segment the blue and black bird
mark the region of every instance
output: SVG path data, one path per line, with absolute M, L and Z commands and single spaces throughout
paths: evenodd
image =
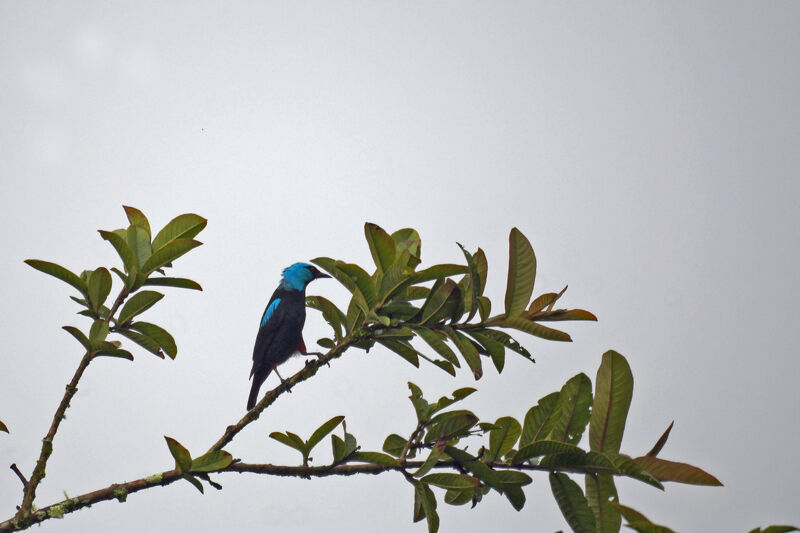
M 283 384 L 284 380 L 277 371 L 277 366 L 283 363 L 296 353 L 321 356 L 321 353 L 308 353 L 303 340 L 302 333 L 306 314 L 305 309 L 305 290 L 308 284 L 315 279 L 332 277 L 321 272 L 315 266 L 305 263 L 296 263 L 283 270 L 282 277 L 278 287 L 272 295 L 262 317 L 253 352 L 253 365 L 250 376 L 253 380 L 247 404 L 248 411 L 254 407 L 261 386 L 273 369 Z

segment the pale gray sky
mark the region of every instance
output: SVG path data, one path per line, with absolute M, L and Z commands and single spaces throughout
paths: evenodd
M 488 370 L 467 405 L 485 420 L 509 414 L 521 419 L 526 409 L 580 370 L 593 378 L 602 353 L 612 347 L 627 356 L 637 381 L 622 451 L 635 455 L 646 452 L 673 418 L 677 423 L 662 456 L 699 465 L 723 480 L 724 489 L 668 484 L 666 494 L 636 482 L 618 482 L 621 501 L 680 531 L 745 531 L 759 524 L 800 522 L 796 500 L 799 369 L 797 347 L 800 130 L 800 4 L 793 2 L 646 3 L 378 2 L 273 3 L 151 2 L 4 2 L 0 4 L 0 131 L 3 351 L 0 378 L 0 416 L 13 432 L 0 440 L 0 516 L 12 516 L 21 486 L 6 465 L 15 462 L 28 474 L 57 404 L 81 354 L 61 325 L 89 326 L 68 298 L 70 288 L 23 265 L 24 258 L 50 259 L 78 271 L 115 261 L 115 253 L 94 231 L 124 226 L 123 204 L 138 206 L 160 227 L 179 212 L 196 212 L 210 219 L 199 249 L 178 263 L 177 272 L 202 282 L 204 293 L 173 291 L 147 317 L 171 330 L 180 344 L 177 361 L 163 361 L 137 350 L 135 363 L 108 359 L 91 366 L 61 430 L 39 495 L 40 505 L 171 467 L 164 433 L 200 453 L 244 413 L 253 341 L 261 312 L 285 265 L 323 255 L 364 263 L 371 261 L 361 227 L 367 219 L 392 230 L 411 225 L 422 234 L 424 263 L 463 260 L 455 242 L 486 249 L 490 266 L 488 294 L 502 303 L 509 229 L 516 225 L 532 240 L 539 261 L 538 294 L 570 285 L 564 303 L 593 310 L 601 321 L 566 325 L 575 343 L 561 345 L 524 337 L 538 364 L 510 358 L 502 376 Z M 48 531 L 247 530 L 281 527 L 285 530 L 424 531 L 411 523 L 412 492 L 400 475 L 307 481 L 229 474 L 217 477 L 225 489 L 200 495 L 187 482 L 136 494 L 125 504 L 104 503 L 42 526 Z M 281 400 L 229 447 L 233 454 L 250 462 L 293 463 L 297 454 L 266 437 L 270 431 L 290 429 L 306 436 L 325 419 L 343 413 L 364 449 L 380 449 L 384 435 L 413 429 L 406 382 L 413 379 L 433 398 L 473 382 L 466 373 L 455 380 L 434 369 L 418 370 L 378 348 L 368 355 L 356 351 Z M 494 493 L 474 510 L 440 504 L 442 531 L 526 528 L 537 532 L 566 528 L 544 476 L 536 476 L 520 514 Z M 319 281 L 310 290 L 344 305 L 346 292 L 331 281 Z M 319 315 L 309 314 L 307 340 L 328 333 Z M 330 458 L 325 444 L 317 462 Z

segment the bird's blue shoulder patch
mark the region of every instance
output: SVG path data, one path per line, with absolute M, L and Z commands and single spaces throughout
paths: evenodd
M 261 320 L 260 327 L 264 327 L 272 316 L 277 308 L 282 299 L 276 298 L 266 309 L 263 315 Z
M 305 263 L 296 263 L 284 269 L 281 285 L 288 289 L 302 291 L 313 278 L 313 274 L 309 269 L 312 265 Z

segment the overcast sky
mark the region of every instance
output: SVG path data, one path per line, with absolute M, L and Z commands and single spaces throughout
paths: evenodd
M 594 378 L 602 353 L 612 347 L 627 356 L 637 381 L 622 451 L 636 456 L 647 451 L 673 419 L 676 426 L 661 456 L 702 466 L 726 484 L 722 489 L 667 484 L 666 493 L 636 482 L 618 481 L 621 501 L 680 531 L 741 531 L 771 523 L 800 523 L 797 501 L 798 375 L 797 329 L 800 168 L 800 4 L 793 2 L 646 3 L 374 2 L 275 3 L 271 2 L 5 2 L 0 3 L 0 225 L 3 353 L 0 374 L 0 417 L 12 431 L 0 437 L 0 519 L 13 515 L 22 487 L 7 465 L 14 461 L 29 475 L 49 422 L 82 351 L 61 325 L 89 326 L 69 299 L 71 288 L 22 264 L 25 258 L 51 259 L 76 271 L 116 263 L 114 251 L 95 231 L 126 226 L 121 204 L 138 206 L 158 228 L 179 213 L 194 212 L 209 218 L 202 247 L 177 263 L 175 273 L 201 282 L 204 293 L 174 290 L 145 317 L 170 329 L 179 343 L 178 359 L 162 361 L 138 349 L 134 363 L 108 358 L 90 366 L 58 435 L 37 503 L 41 505 L 172 467 L 162 434 L 177 438 L 195 454 L 207 449 L 244 411 L 253 343 L 261 313 L 285 265 L 323 255 L 365 264 L 371 262 L 362 227 L 366 220 L 394 230 L 411 225 L 423 236 L 423 264 L 462 261 L 456 242 L 485 249 L 490 263 L 487 294 L 502 306 L 509 230 L 516 225 L 530 238 L 538 258 L 537 294 L 570 286 L 563 303 L 596 312 L 599 323 L 563 323 L 575 342 L 558 344 L 522 336 L 537 364 L 509 356 L 504 374 L 488 369 L 466 405 L 487 421 L 508 414 L 521 420 L 527 408 L 581 370 Z M 186 482 L 132 495 L 126 504 L 104 503 L 43 525 L 42 531 L 261 530 L 425 531 L 411 523 L 413 491 L 399 474 L 311 481 L 227 474 L 217 477 L 225 489 L 201 495 Z M 466 373 L 454 379 L 433 368 L 415 369 L 394 355 L 377 348 L 368 355 L 355 351 L 281 399 L 227 448 L 245 461 L 296 464 L 298 454 L 266 437 L 272 431 L 289 429 L 307 437 L 318 424 L 341 413 L 365 450 L 379 450 L 385 434 L 410 434 L 414 423 L 406 382 L 413 379 L 432 398 L 475 383 Z M 475 509 L 439 505 L 443 531 L 523 528 L 547 532 L 566 528 L 544 475 L 536 475 L 522 513 L 494 493 Z M 346 290 L 324 279 L 309 290 L 346 306 Z M 329 333 L 319 314 L 311 312 L 305 329 L 308 343 Z M 331 459 L 327 442 L 314 455 L 318 465 Z M 303 364 L 296 358 L 284 366 L 288 375 Z

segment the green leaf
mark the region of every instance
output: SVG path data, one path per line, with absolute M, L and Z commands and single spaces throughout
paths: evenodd
M 343 339 L 342 328 L 346 321 L 346 317 L 342 311 L 334 304 L 329 300 L 320 296 L 306 296 L 306 305 L 311 308 L 316 309 L 322 312 L 323 317 L 333 330 L 336 340 L 339 341 Z
M 223 450 L 216 450 L 207 453 L 199 457 L 192 460 L 190 470 L 193 472 L 214 472 L 228 467 L 233 461 L 231 454 Z
M 537 297 L 532 301 L 525 314 L 528 319 L 532 317 L 547 307 L 553 305 L 560 297 L 566 289 L 566 288 L 560 293 L 549 293 L 543 294 Z
M 565 453 L 576 454 L 583 454 L 585 452 L 573 444 L 560 441 L 550 440 L 540 440 L 522 447 L 515 453 L 512 461 L 515 465 L 521 463 L 531 458 L 539 456 Z
M 93 323 L 90 329 L 90 333 L 89 338 L 92 341 L 104 341 L 109 333 L 109 329 L 108 324 L 105 320 L 97 319 Z
M 590 408 L 592 404 L 591 381 L 585 374 L 581 373 L 568 380 L 560 391 L 554 416 L 555 423 L 548 438 L 575 444 L 579 442 L 590 419 Z
M 423 511 L 427 521 L 428 529 L 429 533 L 435 533 L 438 531 L 439 523 L 439 518 L 436 509 L 436 502 L 435 497 L 431 489 L 425 483 L 417 483 L 415 486 L 415 491 L 419 498 L 422 511 Z
M 366 315 L 360 308 L 356 300 L 357 300 L 356 296 L 354 295 L 349 304 L 346 316 L 346 331 L 348 334 L 359 328 L 364 322 Z
M 420 480 L 424 483 L 430 484 L 447 489 L 476 489 L 479 485 L 479 480 L 476 478 L 465 474 L 443 473 L 435 473 L 425 476 Z
M 579 449 L 580 451 L 564 453 L 559 453 L 543 457 L 538 463 L 543 467 L 549 467 L 555 470 L 556 469 L 568 467 L 591 467 L 608 471 L 610 473 L 620 473 L 610 458 L 601 453 L 589 451 L 588 453 Z
M 609 502 L 611 506 L 617 509 L 625 519 L 626 521 L 631 522 L 639 522 L 650 523 L 650 521 L 641 513 L 627 506 L 620 504 L 615 501 L 611 501 L 613 502 Z
M 470 332 L 475 332 L 481 335 L 486 336 L 500 343 L 507 348 L 519 354 L 533 362 L 535 362 L 531 354 L 512 337 L 508 334 L 500 330 L 485 328 L 481 328 L 477 329 L 471 329 Z
M 612 501 L 608 504 L 621 512 L 627 522 L 626 526 L 640 533 L 675 533 L 674 531 L 664 526 L 657 525 L 648 520 L 644 515 L 629 507 L 622 505 L 617 502 Z
M 472 500 L 475 491 L 471 489 L 460 490 L 454 489 L 448 489 L 445 495 L 444 501 L 451 505 L 463 505 Z
M 415 477 L 420 478 L 426 474 L 435 466 L 447 447 L 446 442 L 440 441 L 433 446 L 427 458 L 420 468 L 412 475 Z
M 146 217 L 141 211 L 133 207 L 127 206 L 122 206 L 131 225 L 135 225 L 139 226 L 145 230 L 148 236 L 148 243 L 150 237 L 151 231 L 148 219 Z
M 119 348 L 119 343 L 116 341 L 112 342 L 104 341 L 99 341 L 99 347 L 95 346 L 94 356 L 104 356 L 121 358 L 133 361 L 134 357 L 129 351 Z
M 515 227 L 511 231 L 509 235 L 509 263 L 505 303 L 505 309 L 506 317 L 511 317 L 520 314 L 525 308 L 530 300 L 534 285 L 536 273 L 536 257 L 528 239 Z
M 160 300 L 164 295 L 154 291 L 143 290 L 133 295 L 125 304 L 120 312 L 116 323 L 121 326 L 126 324 L 135 316 L 147 310 Z
M 404 290 L 408 288 L 412 281 L 408 265 L 409 255 L 408 250 L 404 250 L 388 268 L 385 272 L 378 285 L 379 307 L 383 307 L 388 302 L 395 298 L 402 298 Z
M 141 227 L 136 225 L 132 225 L 128 227 L 126 234 L 126 239 L 136 258 L 140 271 L 144 271 L 143 266 L 153 252 L 150 241 L 150 233 Z
M 473 330 L 467 330 L 466 333 L 473 337 L 489 354 L 495 367 L 500 374 L 504 368 L 505 356 L 505 348 L 503 344 L 487 336 Z
M 202 493 L 204 493 L 204 490 L 201 482 L 195 477 L 188 474 L 183 474 L 181 477 L 189 482 Z
M 557 310 L 534 315 L 531 319 L 538 322 L 545 321 L 565 321 L 569 320 L 580 321 L 597 321 L 597 317 L 589 311 L 577 309 L 568 310 L 564 309 Z
M 187 449 L 176 440 L 170 437 L 164 436 L 169 448 L 170 452 L 175 459 L 176 467 L 181 473 L 190 471 L 192 463 L 192 459 L 190 454 Z
M 280 432 L 273 432 L 269 434 L 269 437 L 287 446 L 297 450 L 305 457 L 307 454 L 305 442 L 295 434 L 287 431 L 285 434 Z
M 345 416 L 334 416 L 314 431 L 306 443 L 306 449 L 309 454 L 315 446 L 344 420 Z
M 311 262 L 324 270 L 348 289 L 352 293 L 356 292 L 357 286 L 353 279 L 339 268 L 344 262 L 335 260 L 327 257 L 319 257 L 311 260 Z
M 334 434 L 335 435 L 331 435 L 331 440 L 334 463 L 337 463 L 341 461 L 346 457 L 347 453 L 347 447 L 345 441 L 341 439 L 341 438 Z
M 72 326 L 63 326 L 62 328 L 73 336 L 79 342 L 80 342 L 87 351 L 92 351 L 93 346 L 91 342 L 81 330 Z
M 158 342 L 148 336 L 126 328 L 120 328 L 115 332 L 126 337 L 153 354 L 163 359 L 164 355 Z
M 613 464 L 618 471 L 631 478 L 641 481 L 657 488 L 663 491 L 664 487 L 656 477 L 628 456 L 623 454 L 608 453 L 603 453 Z M 661 461 L 659 458 L 655 460 Z
M 130 274 L 138 272 L 136 256 L 125 238 L 116 233 L 102 230 L 98 230 L 102 238 L 110 243 L 115 248 L 123 263 L 126 272 Z
M 514 470 L 498 470 L 496 472 L 503 485 L 510 486 L 510 485 L 525 486 L 531 484 L 532 480 L 530 476 L 523 472 Z
M 644 456 L 633 459 L 636 463 L 647 471 L 660 481 L 673 481 L 688 484 L 712 486 L 722 486 L 722 484 L 717 478 L 697 467 L 684 463 L 670 461 L 651 456 Z
M 463 265 L 449 264 L 439 264 L 415 273 L 412 277 L 412 283 L 416 284 L 437 279 L 440 279 L 456 275 L 468 273 L 468 267 Z
M 189 251 L 201 245 L 201 242 L 191 239 L 175 239 L 154 251 L 144 263 L 141 267 L 141 271 L 148 276 L 157 269 L 161 268 L 177 259 Z
M 567 342 L 571 342 L 571 336 L 564 332 L 550 328 L 529 320 L 523 317 L 516 316 L 507 318 L 498 323 L 499 327 L 513 328 L 538 337 L 549 340 Z
M 5 433 L 10 433 L 7 426 L 1 420 L 0 423 L 0 431 L 7 432 Z
M 152 250 L 158 250 L 174 240 L 181 239 L 192 239 L 204 229 L 207 224 L 207 220 L 195 214 L 182 214 L 170 221 L 156 236 L 153 240 L 152 245 Z
M 481 286 L 482 284 L 479 271 L 478 266 L 473 256 L 459 243 L 457 243 L 465 257 L 469 270 L 470 280 L 471 278 L 470 288 L 472 292 L 472 296 L 470 300 L 470 307 L 468 317 L 465 322 L 470 322 L 478 310 L 478 298 L 482 295 Z
M 569 478 L 566 474 L 560 473 L 550 473 L 549 478 L 552 491 L 562 513 L 572 530 L 576 533 L 596 533 L 596 527 L 594 515 L 588 504 L 586 499 L 578 484 Z
M 159 326 L 149 323 L 140 321 L 131 324 L 129 327 L 143 334 L 153 340 L 171 359 L 175 359 L 177 352 L 177 347 L 174 339 L 171 334 Z
M 488 298 L 484 296 L 480 296 L 478 299 L 479 314 L 481 323 L 485 322 L 489 319 L 491 312 L 491 302 Z
M 370 463 L 393 467 L 400 468 L 400 463 L 394 458 L 381 452 L 355 452 L 349 461 Z
M 652 449 L 646 454 L 647 456 L 656 457 L 661 450 L 665 444 L 674 425 L 674 421 L 672 421 L 666 430 L 658 440 Z
M 521 433 L 521 426 L 517 420 L 512 417 L 499 417 L 494 424 L 496 428 L 490 431 L 490 444 L 487 459 L 492 462 L 497 460 L 509 452 L 515 445 Z
M 621 525 L 621 518 L 619 510 L 610 504 L 612 500 L 617 500 L 618 496 L 613 477 L 612 475 L 604 474 L 585 474 L 586 497 L 589 506 L 594 514 L 597 526 L 597 533 L 615 533 L 619 532 Z
M 321 338 L 317 340 L 317 344 L 322 347 L 328 349 L 332 349 L 336 344 L 334 340 L 329 338 Z
M 430 428 L 426 437 L 426 441 L 432 441 L 440 439 L 450 440 L 465 436 L 468 432 L 480 420 L 472 412 L 465 410 L 457 410 L 440 413 L 431 420 Z
M 427 299 L 430 293 L 430 288 L 422 286 L 409 286 L 407 291 L 406 298 L 410 301 L 422 299 Z
M 190 279 L 185 278 L 163 277 L 157 277 L 153 278 L 147 278 L 142 285 L 159 286 L 165 286 L 189 289 L 202 291 L 203 290 L 200 284 Z
M 372 223 L 365 223 L 364 230 L 372 257 L 379 272 L 386 272 L 396 260 L 396 247 L 394 239 L 379 226 Z
M 396 248 L 396 256 L 399 257 L 404 251 L 408 250 L 408 266 L 412 271 L 421 261 L 421 240 L 417 231 L 410 228 L 403 228 L 392 233 L 392 237 L 395 242 Z
M 398 457 L 401 455 L 407 441 L 402 437 L 396 434 L 391 434 L 386 438 L 382 447 L 383 451 L 396 457 Z
M 441 397 L 434 406 L 432 413 L 435 413 L 467 397 L 476 391 L 476 389 L 470 387 L 460 388 L 452 392 L 452 399 L 445 396 Z
M 493 488 L 499 492 L 503 492 L 503 483 L 499 475 L 499 472 L 494 470 L 484 463 L 465 451 L 453 446 L 448 445 L 445 450 L 445 454 L 449 456 L 460 464 L 465 469 L 470 472 L 488 486 Z
M 385 339 L 378 339 L 378 342 L 387 348 L 396 353 L 416 367 L 419 367 L 419 362 L 418 353 L 411 345 L 406 342 L 398 340 L 383 338 Z
M 435 323 L 447 318 L 452 314 L 453 296 L 460 297 L 456 283 L 447 278 L 444 282 L 435 284 L 429 297 L 421 308 L 420 317 L 417 321 L 420 324 Z
M 446 343 L 446 336 L 442 333 L 436 330 L 425 327 L 413 327 L 413 331 L 417 333 L 427 344 L 454 366 L 460 367 L 460 364 L 456 355 L 450 347 Z
M 504 494 L 509 501 L 512 505 L 515 510 L 520 511 L 524 506 L 526 500 L 525 495 L 523 491 L 518 485 L 512 485 L 504 488 Z
M 765 528 L 761 533 L 784 533 L 789 532 L 796 531 L 800 530 L 796 527 L 787 525 L 772 525 Z
M 69 270 L 57 264 L 45 261 L 32 259 L 28 259 L 23 262 L 35 269 L 64 281 L 78 290 L 84 295 L 87 291 L 87 285 L 85 281 Z
M 556 421 L 558 412 L 556 408 L 558 404 L 559 392 L 554 392 L 540 399 L 537 405 L 530 408 L 525 417 L 520 442 L 521 451 L 522 447 L 534 442 L 542 439 L 549 434 Z
M 458 331 L 448 326 L 441 328 L 454 343 L 463 357 L 470 369 L 473 373 L 474 379 L 479 380 L 482 376 L 482 365 L 477 350 L 470 340 Z
M 369 274 L 358 265 L 349 263 L 341 263 L 337 265 L 340 271 L 350 278 L 364 298 L 369 308 L 371 309 L 377 304 L 377 293 L 374 281 Z
M 594 399 L 589 427 L 589 438 L 591 451 L 619 453 L 628 411 L 631 402 L 633 387 L 633 377 L 629 366 L 625 358 L 617 352 L 610 350 L 603 355 L 601 364 L 597 374 Z
M 91 302 L 93 311 L 98 311 L 107 298 L 112 286 L 112 279 L 108 270 L 102 267 L 93 271 L 89 276 L 87 286 L 88 301 Z
M 478 278 L 480 281 L 479 290 L 479 294 L 483 294 L 485 289 L 486 285 L 488 270 L 488 263 L 484 251 L 479 247 L 473 257 L 478 273 Z

